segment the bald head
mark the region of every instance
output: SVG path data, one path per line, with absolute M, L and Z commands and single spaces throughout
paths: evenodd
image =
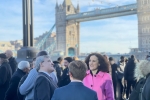
M 5 55 L 6 53 L 7 58 L 11 58 L 13 56 L 13 52 L 10 50 L 6 50 Z

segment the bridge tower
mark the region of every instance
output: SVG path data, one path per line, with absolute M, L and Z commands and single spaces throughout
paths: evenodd
M 138 42 L 139 50 L 141 51 L 145 51 L 143 52 L 148 51 L 150 51 L 150 0 L 137 0 L 137 8 L 138 24 Z
M 63 4 L 58 5 L 58 1 L 56 4 L 55 12 L 56 25 L 57 43 L 57 49 L 58 51 L 62 51 L 64 52 L 66 56 L 72 56 L 79 55 L 79 46 L 80 48 L 79 44 L 80 40 L 79 36 L 80 30 L 80 23 L 79 23 L 74 20 L 72 20 L 66 21 L 66 15 L 72 14 L 76 14 L 79 13 L 80 9 L 79 10 L 79 5 L 78 3 L 77 8 L 74 7 L 71 1 L 72 0 L 64 0 Z

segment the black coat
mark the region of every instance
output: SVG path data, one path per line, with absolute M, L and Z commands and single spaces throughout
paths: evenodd
M 116 75 L 117 71 L 118 65 L 114 63 L 115 64 L 111 65 L 112 76 L 112 80 L 115 81 L 117 81 L 117 73 Z
M 61 78 L 60 87 L 67 85 L 71 82 L 70 79 L 69 75 L 69 71 L 68 67 L 64 69 L 63 73 Z
M 13 75 L 17 68 L 17 63 L 14 57 L 12 57 L 8 59 L 9 61 L 9 63 L 11 67 L 12 71 L 12 75 Z
M 7 63 L 9 62 L 5 62 L 1 64 L 3 65 L 0 66 L 0 100 L 4 100 L 5 94 L 9 86 L 9 84 L 12 74 L 11 68 L 9 64 Z
M 59 62 L 55 61 L 52 63 L 54 63 L 54 67 L 56 71 L 58 82 L 58 84 L 56 85 L 60 86 L 61 76 L 62 71 L 60 65 L 59 67 Z
M 57 86 L 52 79 L 52 78 L 43 72 L 39 72 L 39 73 L 35 82 L 34 89 L 34 100 L 51 100 L 53 94 L 55 89 L 57 88 Z
M 98 100 L 96 92 L 83 85 L 83 83 L 81 82 L 72 82 L 66 86 L 56 89 L 53 96 L 51 100 Z
M 124 73 L 124 79 L 127 80 L 134 81 L 135 79 L 134 75 L 134 71 L 136 67 L 136 61 L 134 59 L 130 59 L 126 65 Z
M 18 85 L 17 94 L 19 100 L 25 100 L 26 95 L 24 95 L 20 94 L 19 87 L 20 89 L 20 87 L 24 82 L 28 76 L 28 74 L 27 74 L 23 76 L 20 81 Z
M 140 100 L 150 100 L 150 74 L 148 75 L 147 76 L 147 77 L 145 85 L 143 89 L 142 95 L 142 99 Z
M 5 96 L 5 100 L 19 100 L 17 96 L 17 93 L 18 85 L 21 79 L 26 73 L 19 69 L 17 69 L 17 70 L 13 75 L 10 81 L 9 87 L 7 91 Z

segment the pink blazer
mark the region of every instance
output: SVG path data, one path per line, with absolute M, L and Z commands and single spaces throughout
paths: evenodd
M 114 100 L 113 86 L 112 79 L 109 73 L 101 72 L 101 71 L 97 74 L 93 76 L 91 75 L 90 71 L 91 70 L 87 71 L 87 74 L 83 81 L 83 84 L 89 88 L 97 92 L 98 100 Z

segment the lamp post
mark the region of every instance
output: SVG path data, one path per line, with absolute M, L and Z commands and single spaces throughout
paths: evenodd
M 36 57 L 36 53 L 39 52 L 35 49 L 37 48 L 33 48 L 33 0 L 22 0 L 22 7 L 23 23 L 23 47 L 19 50 L 17 52 L 17 62 L 19 62 L 23 60 L 25 60 L 31 62 L 34 57 Z

